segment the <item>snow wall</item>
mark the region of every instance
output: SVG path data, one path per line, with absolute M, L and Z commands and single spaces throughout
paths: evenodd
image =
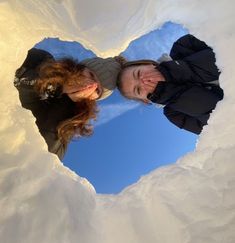
M 1 159 L 0 164 L 0 242 L 7 243 L 76 243 L 190 243 L 235 243 L 235 100 L 234 67 L 235 19 L 234 14 L 235 2 L 231 0 L 218 1 L 186 0 L 118 0 L 85 0 L 54 0 L 49 1 L 29 0 L 0 0 L 0 75 L 1 81 L 0 98 L 0 142 Z M 56 156 L 47 152 L 45 143 L 38 133 L 34 120 L 30 112 L 21 108 L 17 93 L 12 83 L 15 69 L 24 61 L 27 50 L 45 37 L 58 37 L 64 40 L 77 40 L 100 56 L 111 56 L 119 53 L 126 48 L 131 40 L 161 26 L 166 20 L 182 24 L 193 34 L 209 43 L 216 51 L 217 64 L 222 71 L 220 81 L 225 93 L 224 100 L 218 104 L 209 121 L 209 125 L 205 127 L 193 152 L 178 160 L 175 164 L 158 169 L 143 177 L 135 184 L 130 186 L 117 195 L 98 195 L 90 183 L 63 166 Z

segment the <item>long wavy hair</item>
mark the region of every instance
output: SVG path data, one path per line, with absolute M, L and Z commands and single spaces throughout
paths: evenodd
M 39 75 L 35 87 L 36 91 L 40 94 L 42 94 L 47 90 L 48 85 L 52 85 L 58 89 L 62 90 L 63 85 L 66 84 L 72 85 L 73 84 L 77 84 L 82 87 L 86 87 L 86 77 L 82 74 L 86 67 L 75 60 L 70 58 L 64 58 L 66 59 L 56 60 L 56 61 L 51 59 L 45 62 L 39 67 L 38 72 Z M 57 127 L 58 137 L 63 144 L 67 145 L 69 141 L 73 138 L 78 138 L 82 136 L 88 136 L 92 134 L 93 128 L 89 121 L 92 119 L 96 119 L 97 111 L 96 101 L 87 99 L 82 99 L 75 103 L 74 116 L 70 118 L 64 120 L 59 123 Z

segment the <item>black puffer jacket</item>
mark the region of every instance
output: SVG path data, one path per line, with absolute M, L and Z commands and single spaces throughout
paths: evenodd
M 59 98 L 50 98 L 43 100 L 41 98 L 34 90 L 34 85 L 38 76 L 37 68 L 45 61 L 49 59 L 53 59 L 53 56 L 49 53 L 45 51 L 38 49 L 34 48 L 29 50 L 26 58 L 24 62 L 20 68 L 16 72 L 14 83 L 19 92 L 19 96 L 22 106 L 27 109 L 31 110 L 36 119 L 36 123 L 42 136 L 43 136 L 48 146 L 48 150 L 53 153 L 57 154 L 60 159 L 62 159 L 67 148 L 62 144 L 58 138 L 57 133 L 57 127 L 60 122 L 74 115 L 75 103 L 70 100 L 68 96 L 64 95 Z
M 199 134 L 209 118 L 210 114 L 215 107 L 217 102 L 223 98 L 223 91 L 218 84 L 219 72 L 217 67 L 215 64 L 215 56 L 212 49 L 203 42 L 191 35 L 185 35 L 175 42 L 171 50 L 170 55 L 173 60 L 171 61 L 163 62 L 157 67 L 164 76 L 166 80 L 165 82 L 159 82 L 153 93 L 148 95 L 148 99 L 155 103 L 165 105 L 164 109 L 164 113 L 169 120 L 180 128 L 185 129 L 194 133 Z

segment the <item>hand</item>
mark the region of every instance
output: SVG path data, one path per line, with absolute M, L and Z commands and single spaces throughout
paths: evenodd
M 153 92 L 157 85 L 159 81 L 165 81 L 165 79 L 161 72 L 157 70 L 154 66 L 150 66 L 148 70 L 147 70 L 142 73 L 141 72 L 140 78 L 142 82 L 146 88 L 146 89 L 151 91 Z
M 144 72 L 140 75 L 140 79 L 145 83 L 151 86 L 156 86 L 156 84 L 160 81 L 165 81 L 165 79 L 163 75 L 162 75 L 160 71 L 159 71 L 155 68 L 153 68 Z
M 63 93 L 66 93 L 72 101 L 76 102 L 82 99 L 89 98 L 87 99 L 93 100 L 97 99 L 99 96 L 97 92 L 96 91 L 98 87 L 98 83 L 94 82 L 88 84 L 84 87 L 81 88 L 80 85 L 64 85 L 63 89 Z

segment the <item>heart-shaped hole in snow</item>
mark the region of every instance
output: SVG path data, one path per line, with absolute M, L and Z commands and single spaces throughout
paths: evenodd
M 95 124 L 94 134 L 88 138 L 83 138 L 78 141 L 72 141 L 62 162 L 79 175 L 87 178 L 93 185 L 98 193 L 118 193 L 124 188 L 138 180 L 140 176 L 146 174 L 160 166 L 174 162 L 188 152 L 194 149 L 197 136 L 193 134 L 178 128 L 170 123 L 163 114 L 162 109 L 159 109 L 154 106 L 149 106 L 134 102 L 128 101 L 121 96 L 117 90 L 109 98 L 99 102 L 99 107 L 100 111 L 97 122 Z M 129 60 L 142 59 L 151 59 L 156 60 L 164 53 L 169 53 L 173 43 L 180 37 L 189 32 L 180 25 L 169 22 L 162 26 L 162 28 L 151 32 L 131 42 L 127 49 L 121 54 Z M 71 56 L 79 60 L 96 56 L 92 51 L 85 49 L 79 42 L 73 42 L 61 41 L 58 39 L 48 38 L 37 44 L 36 47 L 49 51 L 56 58 L 67 56 Z

